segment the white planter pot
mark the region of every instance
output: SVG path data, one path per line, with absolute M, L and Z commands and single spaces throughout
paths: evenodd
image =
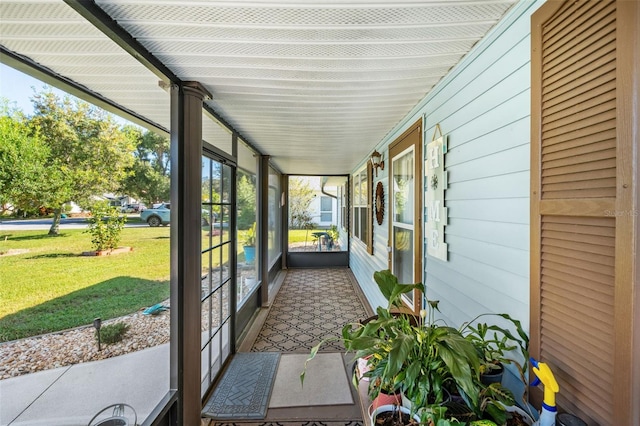
M 383 405 L 373 410 L 369 409 L 370 415 L 371 424 L 374 425 L 378 414 L 385 412 L 396 411 L 400 410 L 400 412 L 405 414 L 409 414 L 412 412 L 405 407 L 401 406 L 391 405 Z M 413 417 L 416 422 L 420 423 L 420 418 L 416 413 Z
M 401 395 L 402 399 L 402 406 L 410 410 L 412 409 L 412 403 L 405 395 L 403 391 Z

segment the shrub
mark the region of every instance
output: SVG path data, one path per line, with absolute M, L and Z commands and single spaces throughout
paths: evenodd
M 121 216 L 117 208 L 108 206 L 106 203 L 96 203 L 92 209 L 92 215 L 88 220 L 89 226 L 86 232 L 91 233 L 91 240 L 93 247 L 96 251 L 116 249 L 120 240 L 120 235 L 126 221 L 126 216 Z
M 102 343 L 107 344 L 113 344 L 122 341 L 127 331 L 129 330 L 130 326 L 122 322 L 117 322 L 119 323 L 109 324 L 101 327 L 100 332 L 100 339 Z

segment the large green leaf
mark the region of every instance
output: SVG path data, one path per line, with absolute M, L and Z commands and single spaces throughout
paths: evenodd
M 475 407 L 477 405 L 479 391 L 474 383 L 470 365 L 461 357 L 452 351 L 445 345 L 441 345 L 438 350 L 440 356 L 445 363 L 455 381 L 464 391 L 470 398 Z
M 424 291 L 424 287 L 422 283 L 410 284 L 403 284 L 399 283 L 397 277 L 388 269 L 386 270 L 378 271 L 374 272 L 374 278 L 381 292 L 389 303 L 389 309 L 393 306 L 402 307 L 402 302 L 400 298 L 401 295 L 412 291 L 416 289 Z
M 413 340 L 410 335 L 400 334 L 393 340 L 391 350 L 389 354 L 387 374 L 391 377 L 397 375 L 404 365 L 413 345 Z

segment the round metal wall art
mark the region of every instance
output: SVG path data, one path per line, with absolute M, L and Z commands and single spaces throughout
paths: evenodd
M 382 225 L 383 220 L 384 216 L 384 188 L 382 182 L 378 182 L 376 189 L 374 200 L 375 206 L 375 212 L 376 218 L 378 225 Z

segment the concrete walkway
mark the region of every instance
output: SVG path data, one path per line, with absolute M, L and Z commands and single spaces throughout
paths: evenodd
M 78 364 L 21 376 L 0 381 L 0 425 L 23 426 L 29 425 L 66 426 L 86 426 L 94 415 L 107 406 L 117 403 L 127 403 L 136 409 L 139 424 L 147 417 L 169 390 L 169 343 L 136 352 L 103 360 Z

